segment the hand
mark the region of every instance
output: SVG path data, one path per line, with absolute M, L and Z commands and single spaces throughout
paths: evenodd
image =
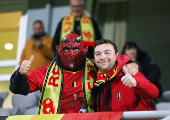
M 41 46 L 43 45 L 41 40 L 34 40 L 34 45 L 38 47 L 39 48 L 43 47 Z
M 30 59 L 29 60 L 25 60 L 21 63 L 20 70 L 19 71 L 21 75 L 26 75 L 28 72 L 31 66 L 31 64 L 34 59 L 34 55 L 31 55 Z
M 126 67 L 124 66 L 122 67 L 125 75 L 121 78 L 121 80 L 124 85 L 130 87 L 128 88 L 136 87 L 137 83 L 136 81 L 128 71 Z
M 136 75 L 138 72 L 139 71 L 138 66 L 136 63 L 129 63 L 125 65 L 124 65 L 127 69 L 128 73 L 132 75 Z

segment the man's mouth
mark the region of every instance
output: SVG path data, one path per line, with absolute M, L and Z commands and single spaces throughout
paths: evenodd
M 75 63 L 75 60 L 68 60 L 67 63 Z
M 108 61 L 104 61 L 100 62 L 100 64 L 106 64 L 107 62 Z

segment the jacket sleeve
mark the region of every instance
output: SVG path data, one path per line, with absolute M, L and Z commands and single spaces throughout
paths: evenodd
M 12 93 L 26 95 L 28 94 L 30 89 L 29 85 L 27 81 L 26 75 L 21 75 L 19 72 L 19 67 L 12 75 L 10 79 L 10 84 L 9 89 Z
M 42 49 L 41 49 L 44 56 L 49 59 L 52 60 L 54 57 L 55 56 L 54 51 L 53 52 L 51 45 L 52 47 L 53 38 L 49 37 L 48 38 L 48 39 L 44 41 L 43 40 L 43 45 Z
M 49 65 L 45 65 L 47 66 L 43 66 L 34 70 L 34 71 L 27 75 L 22 75 L 19 73 L 19 69 L 16 70 L 12 75 L 10 81 L 10 86 L 9 88 L 12 93 L 19 94 L 27 95 L 29 93 L 39 90 L 41 91 L 42 90 L 43 82 L 45 78 L 46 72 Z
M 136 92 L 136 93 L 140 95 L 142 99 L 154 99 L 158 97 L 159 92 L 157 87 L 148 80 L 147 80 L 143 74 L 139 72 L 135 75 L 132 76 L 136 79 L 137 85 L 138 86 L 134 87 L 134 88 Z
M 141 66 L 139 62 L 137 61 L 132 61 L 132 63 L 134 63 L 138 65 L 138 69 L 141 73 Z
M 58 24 L 57 28 L 55 32 L 54 38 L 53 39 L 52 48 L 54 52 L 56 52 L 56 48 L 55 45 L 60 45 L 60 38 L 62 25 L 62 22 L 63 18 Z

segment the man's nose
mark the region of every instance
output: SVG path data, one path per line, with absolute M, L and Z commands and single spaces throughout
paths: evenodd
M 74 55 L 74 52 L 71 48 L 70 52 L 70 56 Z
M 100 59 L 105 59 L 106 57 L 106 55 L 102 53 L 100 57 Z

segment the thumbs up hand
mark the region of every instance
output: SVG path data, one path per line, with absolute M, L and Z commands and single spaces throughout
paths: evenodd
M 30 59 L 29 60 L 25 60 L 21 63 L 20 70 L 19 71 L 21 75 L 23 75 L 27 74 L 31 66 L 31 64 L 34 59 L 34 55 L 31 55 Z
M 131 74 L 130 74 L 125 66 L 122 67 L 125 75 L 121 78 L 121 80 L 124 85 L 130 87 L 128 88 L 136 87 L 137 83 L 135 79 L 136 78 L 133 78 Z

